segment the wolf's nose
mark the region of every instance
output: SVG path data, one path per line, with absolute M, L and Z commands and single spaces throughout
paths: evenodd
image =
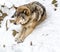
M 16 25 L 16 21 L 14 24 Z
M 14 18 L 14 15 L 11 17 Z

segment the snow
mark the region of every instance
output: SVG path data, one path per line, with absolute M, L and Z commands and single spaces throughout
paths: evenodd
M 58 6 L 56 11 L 54 11 L 54 6 L 51 4 L 52 0 L 0 0 L 0 5 L 4 5 L 5 2 L 6 7 L 5 8 L 1 8 L 0 6 L 0 9 L 4 12 L 8 14 L 8 16 L 6 16 L 2 22 L 0 30 L 0 52 L 60 52 L 60 0 L 56 0 L 58 1 Z M 11 23 L 10 23 L 9 19 L 10 20 L 12 15 L 14 14 L 15 10 L 14 8 L 13 8 L 9 10 L 7 9 L 9 8 L 13 6 L 13 5 L 18 6 L 23 5 L 27 3 L 32 2 L 33 1 L 38 1 L 45 6 L 47 12 L 45 13 L 47 13 L 47 17 L 46 20 L 36 27 L 34 31 L 27 37 L 23 43 L 17 44 L 14 40 L 14 38 L 12 34 L 12 30 L 14 30 L 14 29 L 18 31 L 20 30 L 21 26 L 22 25 L 15 25 Z M 7 32 L 6 30 L 6 26 L 5 28 L 6 24 L 6 20 L 8 20 L 8 26 L 9 28 Z M 30 44 L 31 40 L 32 42 L 32 47 Z M 3 45 L 7 46 L 4 48 Z

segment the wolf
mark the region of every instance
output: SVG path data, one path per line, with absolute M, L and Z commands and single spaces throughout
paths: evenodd
M 31 33 L 32 33 L 36 26 L 38 25 L 46 19 L 46 10 L 44 6 L 38 2 L 36 1 L 30 3 L 17 7 L 16 10 L 15 14 L 13 16 L 17 17 L 15 19 L 15 20 L 14 24 L 18 25 L 16 24 L 21 24 L 22 26 L 22 28 L 20 32 L 16 35 L 15 36 L 15 41 L 18 43 L 22 43 L 27 36 Z

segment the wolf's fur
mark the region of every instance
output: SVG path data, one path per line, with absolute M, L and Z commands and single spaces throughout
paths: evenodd
M 19 34 L 15 36 L 16 38 L 16 40 L 18 43 L 23 42 L 26 37 L 33 31 L 35 27 L 43 21 L 44 21 L 44 20 L 46 17 L 46 12 L 45 7 L 38 2 L 34 1 L 36 2 L 34 2 L 24 5 L 18 7 L 15 14 L 16 16 L 15 24 L 21 24 L 22 25 L 22 29 L 19 33 Z

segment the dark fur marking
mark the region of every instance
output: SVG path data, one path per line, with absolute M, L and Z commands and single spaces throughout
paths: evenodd
M 35 3 L 40 6 L 42 7 L 43 11 L 42 15 L 40 16 L 43 16 L 46 11 L 44 7 L 45 6 L 41 6 L 43 5 L 36 1 L 32 3 Z

